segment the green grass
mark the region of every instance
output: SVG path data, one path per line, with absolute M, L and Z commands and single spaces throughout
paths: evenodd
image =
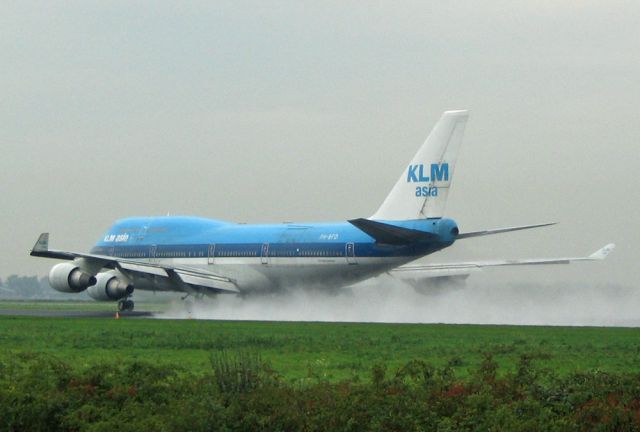
M 435 366 L 452 365 L 457 376 L 465 377 L 479 365 L 485 352 L 491 351 L 503 371 L 513 370 L 521 354 L 527 353 L 539 356 L 543 365 L 562 375 L 574 372 L 596 370 L 611 372 L 640 372 L 640 330 L 625 328 L 587 328 L 451 325 L 256 322 L 86 318 L 47 318 L 2 316 L 0 320 L 0 358 L 22 352 L 37 352 L 49 354 L 79 366 L 89 366 L 100 360 L 128 360 L 139 359 L 166 364 L 177 364 L 196 372 L 211 369 L 211 355 L 220 351 L 257 353 L 288 381 L 303 381 L 309 379 L 324 379 L 335 381 L 347 378 L 369 379 L 373 365 L 384 363 L 390 371 L 414 359 L 421 359 Z

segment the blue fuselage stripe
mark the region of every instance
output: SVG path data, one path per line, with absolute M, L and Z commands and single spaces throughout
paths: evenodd
M 245 225 L 191 217 L 156 217 L 152 218 L 129 218 L 116 222 L 91 252 L 102 255 L 146 259 L 160 258 L 272 257 L 345 257 L 347 253 L 347 245 L 352 242 L 354 255 L 358 257 L 405 257 L 422 256 L 449 246 L 455 239 L 448 233 L 456 223 L 447 219 L 385 222 L 404 228 L 432 233 L 435 239 L 402 245 L 381 245 L 361 230 L 346 222 L 297 225 L 293 224 Z
M 122 246 L 95 246 L 90 252 L 94 254 L 130 258 L 175 258 L 258 257 L 263 256 L 276 257 L 346 257 L 346 243 L 325 244 L 321 243 L 296 243 L 290 244 L 274 243 L 268 244 L 268 249 L 263 253 L 263 244 L 227 243 L 225 244 L 215 244 L 215 248 L 210 249 L 211 244 L 142 245 Z M 442 248 L 442 245 L 434 244 L 424 244 L 400 247 L 375 245 L 374 243 L 354 243 L 354 255 L 360 257 L 392 257 L 422 255 Z

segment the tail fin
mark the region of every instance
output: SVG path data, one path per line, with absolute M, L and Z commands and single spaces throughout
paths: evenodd
M 458 152 L 461 143 L 465 125 L 468 118 L 468 111 L 446 111 L 435 126 L 423 145 L 418 151 L 381 206 L 371 218 L 377 220 L 405 220 L 429 218 L 439 218 L 443 216 L 447 198 L 453 175 Z

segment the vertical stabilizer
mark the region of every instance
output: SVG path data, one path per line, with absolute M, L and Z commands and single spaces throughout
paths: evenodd
M 465 125 L 468 118 L 468 111 L 464 110 L 444 112 L 442 116 L 408 166 L 403 172 L 395 185 L 380 207 L 371 218 L 378 220 L 405 220 L 431 218 L 439 218 L 443 216 L 447 198 L 453 176 L 458 153 L 462 139 Z

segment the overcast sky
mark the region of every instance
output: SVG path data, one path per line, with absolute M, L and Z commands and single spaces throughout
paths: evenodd
M 543 230 L 461 241 L 432 260 L 449 261 L 498 258 L 581 255 L 612 241 L 619 246 L 605 263 L 548 269 L 491 269 L 513 279 L 609 281 L 638 285 L 640 230 L 638 179 L 640 165 L 640 3 L 635 1 L 487 1 L 479 2 L 132 2 L 102 1 L 52 2 L 4 1 L 0 4 L 0 245 L 0 274 L 45 274 L 54 262 L 27 256 L 40 231 L 50 231 L 52 248 L 88 250 L 116 218 L 138 215 L 185 214 L 248 222 L 341 220 L 372 215 L 444 109 L 471 110 L 447 212 L 464 231 L 558 220 L 559 226 Z

